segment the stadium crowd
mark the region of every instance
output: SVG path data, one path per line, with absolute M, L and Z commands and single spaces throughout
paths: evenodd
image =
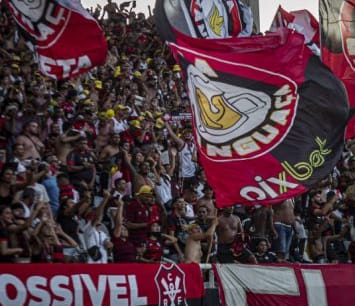
M 312 262 L 320 263 L 355 262 L 355 141 L 348 140 L 342 158 L 335 169 L 308 193 L 273 206 L 236 206 L 217 210 L 214 204 L 214 194 L 199 163 L 192 135 L 189 102 L 180 73 L 180 68 L 174 61 L 168 49 L 157 35 L 154 24 L 154 17 L 135 12 L 133 7 L 117 4 L 108 0 L 104 7 L 89 8 L 89 12 L 97 19 L 105 32 L 109 48 L 106 64 L 76 78 L 58 82 L 41 75 L 31 53 L 18 33 L 13 20 L 2 1 L 0 17 L 0 111 L 0 263 L 77 262 L 97 263 L 118 262 L 219 262 L 223 263 Z

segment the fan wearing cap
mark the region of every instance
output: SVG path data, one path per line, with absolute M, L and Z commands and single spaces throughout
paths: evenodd
M 139 189 L 135 196 L 135 198 L 126 208 L 126 217 L 127 221 L 126 225 L 129 231 L 129 241 L 133 243 L 136 248 L 139 248 L 143 242 L 147 239 L 148 235 L 148 231 L 151 219 L 150 210 L 150 206 L 154 200 L 154 196 L 152 187 L 148 185 L 142 185 Z

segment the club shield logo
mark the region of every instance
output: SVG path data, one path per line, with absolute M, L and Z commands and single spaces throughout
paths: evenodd
M 185 275 L 183 271 L 176 265 L 166 266 L 168 265 L 160 265 L 159 269 L 155 277 L 155 282 L 158 290 L 159 296 L 159 306 L 178 306 L 187 305 L 186 296 L 186 288 Z
M 258 74 L 259 78 L 269 82 L 267 91 L 263 91 L 263 85 L 252 88 L 246 88 L 242 83 L 238 84 L 238 77 L 235 83 L 227 82 L 219 78 L 215 69 L 212 74 L 206 73 L 206 69 L 198 69 L 195 65 L 189 64 L 186 69 L 186 73 L 189 95 L 194 115 L 194 122 L 196 130 L 197 141 L 202 153 L 208 158 L 217 161 L 228 161 L 254 158 L 267 153 L 284 139 L 291 127 L 296 113 L 298 98 L 296 83 L 284 76 L 246 65 L 234 68 L 235 70 L 242 69 L 245 76 Z

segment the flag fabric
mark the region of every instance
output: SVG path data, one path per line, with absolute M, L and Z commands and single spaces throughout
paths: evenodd
M 204 39 L 191 37 L 184 34 L 170 22 L 161 1 L 158 1 L 156 11 L 158 30 L 169 39 L 168 44 L 183 70 L 193 114 L 193 125 L 200 161 L 205 171 L 209 183 L 216 193 L 217 208 L 237 204 L 275 204 L 304 192 L 311 186 L 330 173 L 342 153 L 344 132 L 349 112 L 348 101 L 342 84 L 304 44 L 304 36 L 286 28 L 264 36 L 255 36 L 247 38 Z M 173 33 L 167 33 L 170 24 Z
M 279 28 L 283 28 L 284 27 L 294 29 L 299 33 L 303 34 L 305 37 L 305 43 L 309 43 L 313 42 L 319 45 L 319 24 L 315 17 L 307 10 L 301 10 L 288 12 L 279 6 L 269 31 L 275 31 Z
M 196 0 L 166 1 L 157 0 L 156 5 L 158 10 L 164 14 L 169 22 L 165 25 L 170 25 L 185 34 L 192 37 L 207 38 L 219 38 L 234 37 L 239 35 L 246 36 L 251 34 L 253 21 L 250 8 L 236 0 L 210 0 L 206 1 Z M 171 35 L 173 31 L 170 27 L 167 29 L 160 27 L 162 38 L 167 38 L 166 35 Z
M 96 21 L 81 5 L 79 0 L 52 0 L 32 1 L 6 0 L 9 8 L 18 26 L 21 33 L 27 41 L 29 46 L 35 54 L 41 72 L 46 76 L 57 79 L 63 79 L 72 77 L 85 72 L 98 65 L 104 64 L 106 60 L 107 50 L 107 44 L 102 30 Z
M 252 265 L 222 264 L 213 264 L 213 270 L 218 282 L 221 304 L 223 306 L 303 306 L 311 305 L 328 306 L 353 305 L 355 302 L 355 291 L 348 288 L 354 288 L 355 284 L 355 268 L 351 265 L 342 264 L 322 265 L 309 264 L 305 265 Z
M 350 104 L 354 113 L 355 105 L 355 8 L 355 0 L 350 0 L 346 1 L 340 0 L 320 0 L 319 3 L 321 31 L 321 52 L 322 60 L 342 81 L 346 88 Z M 351 138 L 355 137 L 355 117 L 353 116 L 348 126 L 346 137 Z

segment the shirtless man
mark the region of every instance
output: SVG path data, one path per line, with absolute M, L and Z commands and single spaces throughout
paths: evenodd
M 110 139 L 110 143 L 104 147 L 102 151 L 100 152 L 99 159 L 100 162 L 105 164 L 109 162 L 111 161 L 109 160 L 120 152 L 119 146 L 120 142 L 120 135 L 117 133 L 112 133 Z
M 264 239 L 267 241 L 271 241 L 271 238 L 277 239 L 277 233 L 274 227 L 273 220 L 273 212 L 271 208 L 272 207 L 268 207 L 259 205 L 260 206 L 256 206 L 252 213 L 250 220 L 250 225 L 248 228 L 244 227 L 244 229 L 248 231 L 250 238 L 249 246 L 252 251 L 256 251 L 256 247 L 260 240 L 260 239 Z
M 214 205 L 213 195 L 213 191 L 211 187 L 207 184 L 205 184 L 203 190 L 204 195 L 199 199 L 198 200 L 196 204 L 197 210 L 198 210 L 200 206 L 205 206 L 207 207 L 208 217 L 210 217 L 210 218 L 216 215 L 216 209 Z
M 200 263 L 203 254 L 201 247 L 201 240 L 211 239 L 218 223 L 218 219 L 216 218 L 212 220 L 210 228 L 204 233 L 201 229 L 199 225 L 195 223 L 190 225 L 188 230 L 189 236 L 187 239 L 185 249 L 185 263 Z
M 248 249 L 244 247 L 244 234 L 241 222 L 238 216 L 233 215 L 234 207 L 227 207 L 223 209 L 223 213 L 218 219 L 218 227 L 217 231 L 218 237 L 218 242 L 217 258 L 220 263 L 226 263 L 243 262 L 256 263 L 255 257 Z M 239 251 L 237 251 L 235 245 L 237 243 L 243 246 Z
M 66 159 L 69 152 L 73 150 L 73 146 L 72 144 L 76 141 L 82 136 L 79 131 L 73 131 L 69 129 L 64 133 L 58 137 L 55 144 L 56 154 L 57 158 L 61 161 L 62 165 L 66 163 Z
M 117 3 L 113 3 L 112 0 L 107 0 L 107 4 L 105 5 L 103 10 L 103 14 L 101 18 L 102 19 L 104 18 L 105 14 L 106 13 L 107 13 L 108 19 L 111 20 L 115 19 L 115 14 L 119 12 L 119 9 Z
M 274 215 L 273 217 L 274 227 L 277 233 L 277 238 L 273 244 L 273 248 L 277 255 L 278 262 L 285 262 L 287 258 L 291 244 L 293 234 L 293 230 L 292 226 L 295 226 L 294 206 L 292 199 L 289 199 L 284 201 L 278 205 L 273 206 Z
M 16 144 L 21 144 L 24 146 L 24 150 L 25 152 L 23 158 L 26 159 L 41 159 L 41 154 L 45 153 L 44 152 L 45 147 L 44 145 L 38 136 L 39 134 L 39 126 L 37 122 L 35 121 L 30 121 L 24 126 L 23 133 L 16 138 Z

